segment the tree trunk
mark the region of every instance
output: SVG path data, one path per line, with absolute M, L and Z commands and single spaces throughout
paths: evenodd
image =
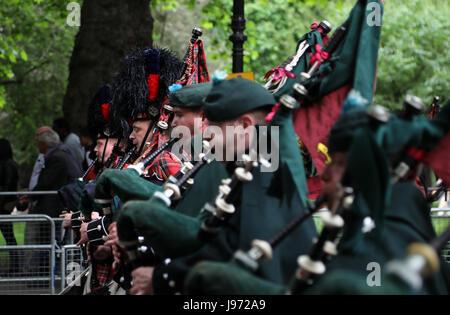
M 81 10 L 81 23 L 76 39 L 69 66 L 69 76 L 67 89 L 63 102 L 63 110 L 64 116 L 71 124 L 72 130 L 76 132 L 87 123 L 87 107 L 100 85 L 112 82 L 113 75 L 118 70 L 121 59 L 128 50 L 135 47 L 148 47 L 152 45 L 152 38 L 153 20 L 150 14 L 150 0 L 129 0 L 125 1 L 109 0 L 84 0 Z

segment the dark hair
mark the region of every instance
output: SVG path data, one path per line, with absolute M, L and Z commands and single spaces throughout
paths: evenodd
M 93 138 L 93 134 L 90 129 L 86 126 L 85 126 L 81 128 L 79 132 L 80 136 L 89 137 Z M 95 136 L 94 137 L 95 139 Z
M 64 118 L 58 118 L 53 121 L 53 129 L 55 129 L 55 127 L 59 129 L 62 129 L 70 133 L 71 130 L 69 122 Z
M 1 140 L 0 138 L 0 160 L 5 160 L 14 158 L 13 157 L 13 155 L 11 146 L 10 142 L 6 139 L 2 138 Z

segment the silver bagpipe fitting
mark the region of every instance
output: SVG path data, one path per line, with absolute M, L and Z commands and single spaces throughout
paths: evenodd
M 162 130 L 167 130 L 169 126 L 170 115 L 173 114 L 173 107 L 168 104 L 164 104 L 162 109 L 164 114 L 164 115 L 161 116 L 160 119 L 157 124 L 157 127 L 161 129 Z
M 421 99 L 419 97 L 412 95 L 406 95 L 404 102 L 403 100 L 403 105 L 404 113 L 403 118 L 409 121 L 411 121 L 412 120 L 414 116 L 421 114 L 424 110 L 425 106 Z
M 366 109 L 366 113 L 369 119 L 369 125 L 371 129 L 375 131 L 382 125 L 387 123 L 390 117 L 390 111 L 385 107 L 381 105 L 377 104 L 372 104 Z
M 296 99 L 289 95 L 285 94 L 281 96 L 279 102 L 283 107 L 289 110 L 294 110 L 298 103 Z
M 190 181 L 192 184 L 192 178 L 204 165 L 208 164 L 212 161 L 211 150 L 210 145 L 208 141 L 202 141 L 203 148 L 206 153 L 199 153 L 199 160 L 193 165 L 189 163 L 185 164 L 184 174 L 175 182 L 171 181 L 167 181 L 164 185 L 164 191 L 156 191 L 153 195 L 154 197 L 164 201 L 168 208 L 172 205 L 172 201 L 181 199 L 183 190 L 183 186 Z
M 273 251 L 272 247 L 268 241 L 262 240 L 257 239 L 252 241 L 251 245 L 251 249 L 246 252 L 242 250 L 238 250 L 234 253 L 233 258 L 236 262 L 237 261 L 246 268 L 253 272 L 257 271 L 259 267 L 259 261 L 263 260 L 270 261 L 273 256 Z

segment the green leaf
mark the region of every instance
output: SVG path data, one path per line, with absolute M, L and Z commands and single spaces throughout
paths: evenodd
M 20 54 L 20 57 L 23 59 L 21 60 L 28 61 L 28 56 L 26 52 L 22 50 Z

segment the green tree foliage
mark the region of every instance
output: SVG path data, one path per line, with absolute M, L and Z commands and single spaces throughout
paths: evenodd
M 7 0 L 0 7 L 0 123 L 2 127 L 0 131 L 0 137 L 6 137 L 12 142 L 16 161 L 20 164 L 33 162 L 37 154 L 37 150 L 33 137 L 36 128 L 42 125 L 51 125 L 53 119 L 62 114 L 62 101 L 67 83 L 68 65 L 77 29 L 67 25 L 66 20 L 68 13 L 66 6 L 68 2 L 55 0 L 45 1 L 38 0 L 30 1 Z
M 450 59 L 447 54 L 450 36 L 450 7 L 440 0 L 387 0 L 385 5 L 383 21 L 377 78 L 377 88 L 374 101 L 392 109 L 399 108 L 405 95 L 409 93 L 421 97 L 428 105 L 434 95 L 439 95 L 443 101 L 448 97 L 449 85 L 448 81 Z M 266 72 L 280 64 L 294 52 L 298 39 L 309 30 L 309 26 L 316 20 L 327 19 L 335 28 L 346 19 L 356 0 L 324 1 L 303 0 L 245 0 L 246 28 L 244 32 L 248 38 L 244 45 L 244 71 L 253 71 L 258 82 L 263 83 L 262 78 Z M 165 21 L 177 20 L 177 15 L 189 9 L 202 12 L 200 25 L 203 29 L 208 63 L 211 71 L 219 68 L 231 73 L 232 44 L 228 39 L 232 32 L 230 28 L 233 0 L 197 1 L 158 0 L 157 12 L 164 12 Z M 165 38 L 178 37 L 167 26 L 164 30 Z M 155 32 L 161 32 L 162 26 L 155 27 Z M 186 26 L 186 33 L 195 24 Z M 190 20 L 182 19 L 187 25 Z
M 78 28 L 67 25 L 66 20 L 69 13 L 66 7 L 70 1 L 52 0 L 5 0 L 0 7 L 0 137 L 6 137 L 12 141 L 16 159 L 20 163 L 33 163 L 37 152 L 33 137 L 36 127 L 51 124 L 55 117 L 62 115 L 62 102 L 67 83 L 69 62 Z M 443 0 L 385 0 L 385 7 L 378 70 L 377 89 L 374 102 L 397 109 L 407 93 L 418 95 L 427 105 L 435 94 L 445 100 L 449 91 L 449 58 L 448 49 L 450 34 L 450 7 Z M 253 71 L 258 82 L 262 83 L 264 74 L 281 63 L 294 52 L 298 39 L 306 32 L 313 21 L 328 20 L 335 28 L 346 19 L 356 0 L 329 1 L 325 0 L 245 0 L 246 33 L 248 40 L 244 43 L 245 55 L 245 71 Z M 200 26 L 204 32 L 203 38 L 210 73 L 219 68 L 231 72 L 232 44 L 229 40 L 233 0 L 152 0 L 150 9 L 155 20 L 153 38 L 157 45 L 174 49 L 182 58 L 193 26 Z
M 394 108 L 399 108 L 406 94 L 418 95 L 426 104 L 430 104 L 435 95 L 440 96 L 443 101 L 449 97 L 450 85 L 449 81 L 450 75 L 449 41 L 450 35 L 450 6 L 444 1 L 398 0 L 388 2 L 385 8 L 379 58 L 378 78 L 375 102 Z

